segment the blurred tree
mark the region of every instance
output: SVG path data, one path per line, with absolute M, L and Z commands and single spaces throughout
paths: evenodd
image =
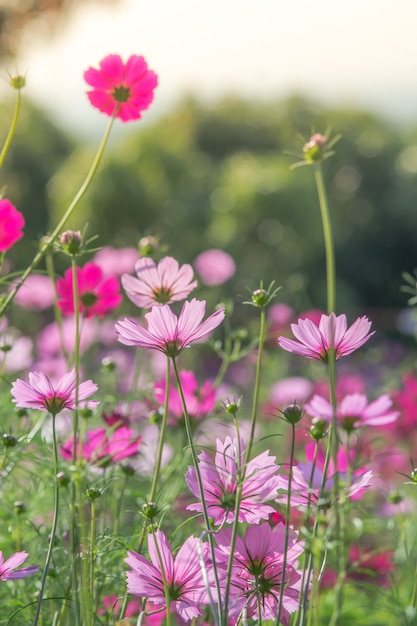
M 51 33 L 60 24 L 64 21 L 70 11 L 76 7 L 91 2 L 98 1 L 109 4 L 117 2 L 119 0 L 0 0 L 0 58 L 7 57 L 13 57 L 17 55 L 22 35 L 26 26 L 32 23 L 42 21 L 42 25 Z
M 158 234 L 180 262 L 191 262 L 200 251 L 215 246 L 226 250 L 236 259 L 238 270 L 230 295 L 242 300 L 247 299 L 247 287 L 256 289 L 261 278 L 267 285 L 272 279 L 284 287 L 279 296 L 299 310 L 325 306 L 325 263 L 319 207 L 311 169 L 306 167 L 292 171 L 288 168 L 295 160 L 286 151 L 300 151 L 313 130 L 323 131 L 329 124 L 341 137 L 334 156 L 324 164 L 335 235 L 339 310 L 355 307 L 403 307 L 407 300 L 400 290 L 402 271 L 416 267 L 417 234 L 414 213 L 417 202 L 417 129 L 405 133 L 376 116 L 360 111 L 326 109 L 297 96 L 281 102 L 258 103 L 229 98 L 209 108 L 190 98 L 151 126 L 131 126 L 131 132 L 109 146 L 99 171 L 88 193 L 82 200 L 69 226 L 78 229 L 88 224 L 88 235 L 99 234 L 98 245 L 135 246 L 142 235 Z M 2 184 L 7 184 L 11 199 L 26 214 L 30 236 L 43 234 L 55 224 L 82 182 L 94 155 L 90 146 L 75 145 L 34 110 L 22 124 L 2 174 Z M 27 259 L 27 244 L 21 262 Z

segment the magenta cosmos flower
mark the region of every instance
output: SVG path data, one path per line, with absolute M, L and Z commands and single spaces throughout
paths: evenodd
M 13 571 L 23 563 L 28 557 L 28 553 L 24 551 L 15 553 L 5 561 L 2 553 L 0 550 L 0 580 L 20 579 L 30 575 L 38 571 L 39 566 L 31 566 L 23 568 L 17 571 Z
M 185 264 L 180 267 L 177 261 L 171 257 L 163 257 L 157 265 L 151 258 L 140 258 L 135 265 L 136 278 L 125 273 L 122 277 L 122 284 L 130 300 L 139 307 L 150 308 L 156 305 L 169 304 L 175 301 L 184 300 L 197 285 L 197 281 L 192 281 L 193 271 L 191 265 Z
M 100 466 L 105 467 L 112 463 L 116 463 L 126 459 L 137 455 L 143 438 L 139 435 L 135 435 L 133 431 L 125 426 L 121 426 L 112 432 L 107 432 L 105 428 L 96 429 L 88 432 L 83 443 L 80 447 L 77 440 L 76 449 L 86 461 Z M 70 462 L 73 458 L 74 438 L 70 438 L 61 448 L 61 455 Z
M 204 382 L 200 388 L 193 372 L 183 370 L 179 374 L 182 389 L 188 414 L 190 418 L 201 419 L 213 411 L 216 401 L 216 389 L 212 383 L 208 381 Z M 171 417 L 171 424 L 177 423 L 184 416 L 184 412 L 181 395 L 176 386 L 172 385 L 169 391 L 168 411 Z M 166 382 L 164 379 L 154 384 L 154 395 L 157 401 L 163 406 L 165 400 Z
M 118 340 L 123 344 L 158 350 L 171 357 L 175 357 L 184 349 L 190 346 L 192 342 L 202 340 L 222 322 L 225 314 L 224 309 L 220 309 L 203 321 L 206 305 L 205 301 L 193 300 L 185 302 L 178 318 L 171 310 L 168 305 L 155 306 L 145 316 L 147 323 L 147 329 L 134 321 L 127 318 L 116 323 L 115 328 L 119 336 Z
M 237 486 L 240 479 L 239 475 L 244 466 L 245 449 L 242 441 L 239 449 L 237 440 L 226 437 L 224 442 L 218 439 L 216 443 L 216 452 L 214 460 L 203 450 L 199 456 L 199 467 L 203 488 L 205 502 L 208 516 L 213 519 L 215 525 L 234 522 L 235 517 L 235 505 Z M 263 503 L 276 497 L 281 480 L 275 475 L 279 468 L 274 459 L 266 450 L 246 464 L 238 521 L 256 524 L 263 519 L 267 519 L 274 509 Z M 188 486 L 194 495 L 200 499 L 200 492 L 195 467 L 189 467 L 185 477 Z M 187 506 L 188 510 L 202 511 L 202 503 L 198 502 Z
M 229 613 L 230 617 L 238 617 L 244 609 L 248 617 L 259 617 L 258 610 L 262 619 L 275 620 L 278 615 L 281 586 L 284 585 L 280 624 L 288 626 L 291 614 L 297 610 L 301 579 L 301 572 L 296 569 L 298 559 L 304 548 L 304 543 L 298 540 L 298 535 L 292 528 L 288 528 L 288 542 L 285 571 L 284 569 L 285 525 L 279 524 L 273 529 L 266 523 L 246 528 L 244 537 L 237 537 L 233 553 Z M 215 535 L 219 547 L 216 551 L 216 560 L 220 568 L 226 568 L 229 559 L 232 530 L 228 528 L 222 530 Z
M 135 552 L 129 551 L 126 563 L 131 567 L 132 571 L 127 572 L 127 583 L 128 593 L 142 597 L 146 597 L 150 602 L 166 607 L 163 578 L 164 574 L 171 602 L 171 608 L 177 612 L 182 619 L 189 621 L 201 614 L 201 604 L 207 604 L 207 594 L 200 565 L 199 548 L 203 559 L 207 563 L 208 545 L 192 536 L 187 539 L 177 553 L 174 560 L 172 550 L 163 532 L 158 529 L 155 533 L 148 535 L 148 550 L 151 562 Z
M 45 410 L 54 415 L 65 409 L 75 409 L 76 395 L 79 402 L 85 400 L 95 393 L 98 388 L 91 380 L 78 384 L 78 395 L 76 392 L 76 378 L 75 369 L 66 374 L 54 385 L 45 373 L 39 372 L 35 372 L 29 373 L 29 383 L 22 380 L 18 379 L 13 383 L 11 392 L 15 403 L 17 407 Z M 94 401 L 94 405 L 99 404 Z
M 147 109 L 153 100 L 155 89 L 158 83 L 157 75 L 149 69 L 145 60 L 142 56 L 133 55 L 124 63 L 119 55 L 109 55 L 100 62 L 100 70 L 90 67 L 84 74 L 84 79 L 92 89 L 87 94 L 91 104 L 105 114 L 118 118 L 125 122 L 141 119 L 141 112 Z
M 336 416 L 341 426 L 345 431 L 349 432 L 361 426 L 382 426 L 394 422 L 399 416 L 399 411 L 392 411 L 391 408 L 393 403 L 390 397 L 386 394 L 369 403 L 365 394 L 356 393 L 346 395 L 336 408 Z M 332 422 L 333 416 L 333 408 L 329 401 L 319 395 L 315 395 L 304 407 L 307 413 L 314 418 L 316 417 L 328 422 Z
M 330 315 L 322 315 L 318 326 L 309 319 L 299 319 L 298 323 L 291 324 L 292 331 L 297 341 L 283 337 L 278 338 L 279 345 L 285 350 L 313 359 L 317 359 L 327 363 L 330 350 L 335 350 L 336 359 L 350 354 L 363 345 L 374 333 L 370 333 L 371 323 L 366 316 L 357 319 L 351 327 L 347 329 L 347 320 L 344 314 L 337 316 L 332 312 Z
M 198 255 L 194 261 L 194 265 L 204 284 L 211 286 L 221 285 L 228 280 L 235 274 L 236 266 L 232 257 L 227 253 L 218 249 L 211 249 L 205 251 Z
M 82 267 L 77 267 L 77 275 L 79 299 L 79 311 L 84 314 L 86 318 L 97 316 L 101 317 L 118 307 L 122 299 L 120 292 L 119 280 L 114 276 L 103 278 L 103 273 L 101 268 L 92 262 L 88 262 Z M 71 267 L 65 273 L 63 278 L 57 280 L 58 304 L 64 315 L 69 315 L 74 314 L 73 276 Z
M 8 199 L 0 199 L 0 252 L 4 252 L 13 246 L 15 242 L 22 238 L 23 234 L 22 230 L 25 224 L 25 221 L 23 216 Z

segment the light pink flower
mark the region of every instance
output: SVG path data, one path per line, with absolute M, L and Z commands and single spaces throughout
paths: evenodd
M 133 55 L 124 63 L 119 55 L 109 55 L 100 62 L 100 70 L 90 67 L 84 74 L 84 79 L 93 89 L 87 92 L 88 98 L 93 106 L 109 116 L 113 115 L 125 122 L 141 119 L 141 112 L 147 109 L 153 101 L 153 92 L 158 83 L 157 75 L 149 69 L 145 60 L 142 56 Z
M 45 410 L 54 415 L 65 409 L 75 409 L 76 393 L 76 375 L 74 369 L 65 375 L 54 385 L 48 377 L 43 372 L 35 372 L 29 373 L 29 383 L 22 380 L 18 379 L 13 383 L 11 392 L 13 397 L 13 401 L 18 407 Z M 82 401 L 88 398 L 96 392 L 98 388 L 91 380 L 78 384 L 78 401 Z
M 296 569 L 298 559 L 304 548 L 304 542 L 298 541 L 298 534 L 290 527 L 288 531 L 288 543 L 285 572 L 284 567 L 285 533 L 286 529 L 284 524 L 278 524 L 273 529 L 267 523 L 251 526 L 246 529 L 244 537 L 237 536 L 233 554 L 229 613 L 230 617 L 238 617 L 245 608 L 248 617 L 258 617 L 258 607 L 260 607 L 262 620 L 275 620 L 278 615 L 281 586 L 284 585 L 280 624 L 288 626 L 291 614 L 298 609 L 298 599 L 301 582 L 301 571 Z M 225 528 L 215 535 L 219 547 L 216 551 L 216 559 L 220 568 L 226 569 L 230 554 L 231 529 Z
M 39 566 L 29 566 L 16 571 L 12 571 L 21 565 L 28 558 L 28 553 L 24 551 L 15 553 L 5 561 L 4 560 L 3 554 L 0 550 L 0 580 L 20 579 L 38 571 Z
M 41 311 L 53 305 L 55 295 L 53 284 L 49 276 L 38 274 L 30 274 L 25 281 L 16 294 L 14 301 L 17 304 L 21 307 L 27 309 Z
M 299 319 L 298 323 L 291 324 L 291 328 L 297 341 L 283 337 L 278 338 L 279 345 L 286 350 L 313 359 L 317 359 L 327 363 L 329 351 L 334 349 L 337 359 L 350 354 L 363 345 L 374 333 L 370 333 L 371 323 L 366 316 L 357 319 L 351 327 L 347 329 L 347 320 L 344 314 L 337 316 L 332 312 L 330 315 L 322 315 L 318 327 L 309 319 Z
M 159 529 L 148 535 L 148 549 L 151 562 L 135 552 L 129 550 L 126 563 L 133 569 L 127 573 L 127 584 L 128 592 L 134 595 L 147 598 L 150 602 L 166 607 L 162 570 L 163 570 L 170 596 L 172 609 L 176 611 L 183 620 L 189 621 L 201 614 L 201 604 L 207 604 L 207 595 L 201 569 L 198 551 L 199 544 L 203 559 L 207 562 L 208 545 L 193 537 L 189 537 L 180 548 L 174 560 L 172 550 L 163 532 Z
M 136 278 L 125 273 L 121 280 L 127 295 L 131 301 L 139 307 L 150 308 L 156 305 L 169 304 L 175 301 L 184 300 L 197 285 L 197 281 L 192 281 L 193 270 L 190 264 L 185 264 L 180 267 L 177 261 L 171 257 L 163 257 L 157 265 L 151 258 L 140 258 L 135 265 Z
M 175 357 L 184 349 L 190 346 L 192 342 L 202 340 L 222 322 L 225 314 L 224 309 L 220 309 L 203 321 L 206 305 L 205 301 L 193 300 L 185 302 L 178 318 L 171 310 L 169 305 L 155 306 L 145 316 L 148 325 L 147 329 L 132 320 L 127 318 L 116 323 L 115 327 L 120 342 L 126 345 L 138 346 L 147 349 L 153 349 L 158 350 L 171 357 Z
M 93 262 L 97 265 L 100 266 L 103 272 L 103 276 L 120 276 L 126 272 L 130 272 L 139 258 L 139 253 L 137 249 L 133 248 L 114 248 L 110 246 L 105 246 L 96 253 L 93 258 Z
M 90 261 L 82 267 L 77 267 L 77 275 L 79 299 L 79 311 L 87 318 L 97 315 L 101 317 L 118 307 L 122 299 L 120 292 L 119 282 L 117 278 L 113 276 L 103 278 L 103 273 L 100 267 Z M 70 315 L 74 313 L 73 277 L 71 267 L 65 273 L 63 278 L 57 280 L 57 291 L 59 298 L 58 304 L 64 315 Z
M 340 423 L 343 429 L 349 432 L 361 426 L 380 426 L 392 423 L 399 417 L 399 411 L 390 410 L 393 404 L 391 398 L 386 393 L 368 404 L 366 395 L 358 393 L 346 395 L 337 406 L 336 411 L 336 417 Z M 333 409 L 331 404 L 324 398 L 316 394 L 304 407 L 307 413 L 314 418 L 316 417 L 331 423 L 333 418 Z
M 25 221 L 23 216 L 8 199 L 0 199 L 0 252 L 4 252 L 11 248 L 17 241 L 23 237 L 23 233 L 22 230 L 25 224 Z
M 224 442 L 218 439 L 216 443 L 216 452 L 214 460 L 203 450 L 199 455 L 199 467 L 208 516 L 213 519 L 214 524 L 232 523 L 235 518 L 235 504 L 237 488 L 244 462 L 245 449 L 242 441 L 240 445 L 240 455 L 237 440 L 226 437 Z M 256 524 L 262 519 L 266 519 L 275 509 L 263 503 L 276 497 L 277 491 L 280 486 L 280 478 L 275 475 L 279 467 L 275 462 L 275 457 L 270 456 L 268 450 L 247 462 L 239 512 L 238 521 Z M 188 486 L 194 495 L 200 499 L 200 494 L 195 467 L 189 467 L 185 477 Z M 198 502 L 187 506 L 188 510 L 202 511 L 202 503 Z
M 235 274 L 236 266 L 232 257 L 227 253 L 218 249 L 209 249 L 198 255 L 194 261 L 195 268 L 199 274 L 203 283 L 209 286 L 215 286 L 220 285 L 227 281 Z
M 299 464 L 293 467 L 293 473 L 291 485 L 291 505 L 303 509 L 309 505 L 327 509 L 334 503 L 334 485 L 337 477 L 340 490 L 344 492 L 346 496 L 352 499 L 359 499 L 363 494 L 365 489 L 372 485 L 373 474 L 372 470 L 361 469 L 348 471 L 348 466 L 352 465 L 353 449 L 348 452 L 343 447 L 339 448 L 336 469 L 331 459 L 329 464 L 326 479 L 322 478 L 325 462 L 325 455 L 320 448 L 316 460 L 313 461 L 314 451 L 314 445 L 307 444 L 306 449 L 307 462 Z M 287 478 L 282 475 L 280 487 L 287 490 L 289 482 Z M 277 502 L 287 503 L 287 493 L 278 495 Z
M 193 372 L 189 371 L 181 371 L 179 375 L 186 405 L 188 414 L 191 418 L 200 419 L 210 413 L 214 408 L 216 401 L 216 389 L 208 380 L 199 388 L 197 381 Z M 176 386 L 172 385 L 169 392 L 169 399 L 168 410 L 170 415 L 175 417 L 174 423 L 183 417 L 184 413 L 181 396 Z M 154 395 L 157 401 L 162 405 L 164 404 L 166 386 L 165 379 L 154 384 Z
M 76 442 L 76 449 L 81 457 L 90 463 L 94 463 L 103 467 L 112 463 L 116 463 L 138 454 L 140 445 L 142 441 L 142 437 L 134 434 L 133 430 L 129 429 L 124 425 L 111 432 L 107 432 L 105 428 L 98 429 L 87 432 L 85 439 L 80 447 Z M 73 456 L 74 439 L 70 438 L 61 448 L 61 455 L 68 460 L 72 460 Z

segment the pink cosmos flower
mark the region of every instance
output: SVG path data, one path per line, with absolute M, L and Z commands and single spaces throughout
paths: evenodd
M 169 304 L 175 301 L 184 300 L 197 285 L 197 280 L 192 282 L 193 272 L 191 265 L 185 264 L 180 267 L 177 261 L 171 257 L 163 257 L 157 265 L 151 258 L 140 258 L 135 265 L 135 270 L 137 278 L 125 273 L 122 277 L 122 284 L 130 300 L 139 307 L 150 308 L 156 305 Z
M 124 63 L 119 55 L 109 55 L 100 62 L 100 70 L 90 67 L 84 74 L 84 79 L 92 89 L 87 94 L 91 104 L 105 114 L 118 118 L 125 122 L 141 119 L 141 112 L 147 109 L 153 101 L 153 92 L 158 83 L 157 75 L 149 69 L 145 60 L 142 56 L 133 55 Z
M 91 262 L 87 262 L 84 267 L 77 267 L 77 274 L 79 298 L 79 311 L 89 318 L 95 315 L 101 317 L 118 307 L 122 299 L 118 279 L 113 276 L 103 278 L 103 273 L 100 267 Z M 72 270 L 70 267 L 65 273 L 63 278 L 57 280 L 57 291 L 59 298 L 58 304 L 64 315 L 70 315 L 74 313 L 73 281 Z
M 346 395 L 337 406 L 336 411 L 336 416 L 345 432 L 349 432 L 361 426 L 380 426 L 392 423 L 398 418 L 400 412 L 390 410 L 393 404 L 391 399 L 386 393 L 370 403 L 368 403 L 366 395 L 358 393 Z M 324 398 L 316 394 L 304 407 L 308 414 L 331 423 L 333 418 L 333 409 L 331 404 Z
M 147 598 L 151 603 L 166 606 L 162 570 L 163 569 L 171 600 L 171 608 L 177 612 L 182 619 L 189 621 L 201 614 L 201 604 L 207 604 L 207 595 L 203 578 L 198 550 L 198 546 L 203 558 L 207 563 L 208 545 L 192 536 L 187 539 L 177 553 L 174 560 L 172 550 L 163 532 L 159 529 L 148 535 L 148 549 L 151 562 L 135 552 L 129 550 L 126 562 L 132 569 L 127 574 L 127 587 L 129 593 Z
M 0 199 L 0 252 L 4 252 L 11 248 L 17 241 L 23 237 L 22 227 L 26 224 L 23 216 L 8 199 Z
M 198 255 L 194 261 L 194 265 L 201 278 L 203 283 L 209 286 L 215 286 L 220 285 L 227 281 L 235 274 L 236 266 L 232 257 L 227 253 L 218 249 L 211 249 L 205 251 Z
M 133 433 L 135 432 L 125 426 L 121 426 L 112 432 L 107 432 L 105 428 L 96 429 L 88 432 L 80 448 L 77 441 L 76 449 L 81 456 L 88 462 L 104 467 L 112 463 L 116 463 L 126 459 L 137 455 L 139 451 L 139 447 L 142 441 L 142 437 Z M 61 448 L 61 455 L 66 459 L 71 461 L 73 457 L 74 439 L 70 438 Z
M 245 453 L 244 445 L 241 441 L 239 453 L 237 440 L 228 436 L 223 442 L 217 438 L 216 447 L 216 452 L 214 460 L 203 450 L 199 455 L 199 466 L 208 516 L 213 518 L 214 524 L 232 523 L 236 517 L 234 511 L 237 487 L 240 472 L 243 468 Z M 267 450 L 248 462 L 245 473 L 238 521 L 256 524 L 262 519 L 266 519 L 275 509 L 263 503 L 276 497 L 278 489 L 281 485 L 280 478 L 275 475 L 279 467 L 275 462 L 275 457 L 270 456 Z M 189 467 L 185 477 L 188 486 L 194 495 L 200 499 L 200 494 L 195 467 Z M 198 502 L 187 506 L 188 510 L 202 511 L 202 503 Z
M 326 457 L 320 448 L 315 464 L 313 461 L 314 451 L 314 445 L 307 444 L 306 449 L 307 462 L 299 464 L 293 467 L 293 474 L 291 486 L 291 505 L 303 509 L 309 504 L 327 510 L 334 502 L 334 485 L 337 476 L 340 489 L 344 491 L 346 496 L 356 500 L 363 496 L 364 490 L 372 485 L 373 471 L 364 469 L 348 471 L 348 466 L 352 464 L 353 450 L 346 453 L 345 448 L 339 447 L 336 470 L 331 459 L 329 465 L 326 479 L 323 483 L 323 471 Z M 280 487 L 287 490 L 289 482 L 287 478 L 282 475 Z M 278 495 L 277 502 L 287 503 L 287 493 Z M 350 484 L 347 483 L 350 478 Z
M 20 566 L 28 557 L 28 553 L 24 551 L 15 553 L 5 561 L 4 560 L 3 554 L 0 550 L 0 580 L 20 579 L 30 575 L 38 571 L 39 566 L 29 566 L 13 572 L 13 570 Z
M 282 601 L 280 625 L 289 626 L 290 616 L 298 607 L 298 599 L 301 583 L 301 571 L 296 569 L 298 559 L 304 548 L 304 543 L 298 540 L 298 534 L 290 527 L 289 534 L 285 573 L 284 569 L 285 525 L 280 523 L 272 529 L 267 523 L 246 528 L 244 537 L 237 536 L 234 548 L 231 581 L 229 615 L 237 618 L 245 608 L 248 617 L 258 617 L 258 605 L 260 608 L 262 620 L 275 620 L 278 614 L 281 585 L 285 585 Z M 216 558 L 219 567 L 226 569 L 230 553 L 232 529 L 223 529 L 215 535 L 218 546 Z
M 190 346 L 192 342 L 203 339 L 223 321 L 225 313 L 224 309 L 220 309 L 203 321 L 206 305 L 205 301 L 193 300 L 185 302 L 178 318 L 171 310 L 169 305 L 155 306 L 145 316 L 148 325 L 147 329 L 132 320 L 127 318 L 115 324 L 115 329 L 119 336 L 118 340 L 123 344 L 158 350 L 171 357 L 175 357 L 184 349 Z
M 43 372 L 35 372 L 29 373 L 29 383 L 22 380 L 18 379 L 13 383 L 11 392 L 15 403 L 17 407 L 45 410 L 54 415 L 60 412 L 64 409 L 75 409 L 76 393 L 76 379 L 75 368 L 65 375 L 54 385 L 48 377 Z M 87 399 L 97 391 L 98 387 L 90 380 L 79 384 L 78 389 L 78 401 L 82 401 Z M 99 402 L 94 402 L 95 406 Z
M 109 246 L 105 246 L 96 253 L 93 258 L 93 262 L 97 265 L 100 266 L 103 272 L 103 276 L 120 276 L 127 272 L 131 271 L 138 259 L 140 253 L 134 248 L 114 248 Z
M 189 371 L 181 371 L 179 375 L 187 409 L 190 418 L 200 419 L 213 411 L 216 401 L 216 389 L 208 380 L 199 388 L 197 381 L 193 372 Z M 169 414 L 175 418 L 177 418 L 171 422 L 175 423 L 182 418 L 184 414 L 181 396 L 176 386 L 171 385 L 169 396 L 169 401 L 168 408 Z M 154 395 L 157 401 L 162 405 L 164 405 L 166 385 L 164 379 L 154 384 Z
M 298 323 L 290 325 L 297 341 L 283 337 L 278 338 L 279 345 L 286 350 L 313 359 L 317 359 L 327 363 L 329 351 L 334 349 L 337 359 L 350 354 L 363 345 L 374 333 L 370 333 L 371 323 L 366 316 L 357 319 L 351 327 L 347 329 L 347 320 L 344 314 L 337 316 L 333 312 L 329 315 L 322 314 L 318 328 L 310 319 L 299 319 Z
M 27 309 L 40 311 L 52 306 L 55 296 L 53 284 L 49 276 L 38 274 L 30 274 L 25 281 L 16 294 L 14 301 L 17 304 L 21 307 Z

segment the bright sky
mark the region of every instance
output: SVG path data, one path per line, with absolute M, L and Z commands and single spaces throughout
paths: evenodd
M 25 35 L 23 52 L 18 62 L 18 71 L 27 72 L 29 95 L 75 129 L 102 128 L 102 117 L 88 105 L 82 76 L 83 71 L 109 53 L 118 53 L 125 58 L 132 54 L 142 54 L 161 80 L 149 119 L 164 111 L 185 93 L 193 93 L 213 100 L 226 93 L 236 93 L 253 98 L 283 97 L 296 92 L 335 104 L 366 106 L 394 119 L 417 123 L 417 0 L 271 0 L 123 0 L 114 8 L 96 2 L 80 8 L 52 41 L 31 28 Z

